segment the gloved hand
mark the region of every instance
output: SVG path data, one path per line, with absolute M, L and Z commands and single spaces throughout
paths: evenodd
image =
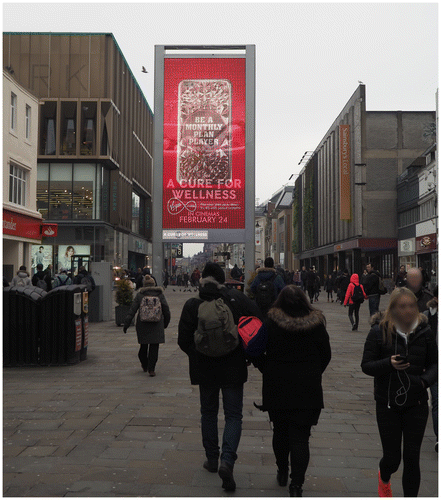
M 123 328 L 123 332 L 126 333 L 127 333 L 127 328 L 125 325 Z

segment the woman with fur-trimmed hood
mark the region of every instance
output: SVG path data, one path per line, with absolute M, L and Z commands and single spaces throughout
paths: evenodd
M 280 293 L 275 303 L 268 313 L 266 321 L 268 340 L 265 358 L 259 367 L 263 374 L 263 399 L 262 410 L 269 412 L 270 419 L 273 423 L 273 447 L 278 468 L 277 477 L 279 485 L 285 486 L 288 480 L 289 456 L 291 460 L 291 483 L 289 489 L 291 496 L 301 496 L 306 471 L 309 461 L 309 440 L 311 425 L 317 425 L 321 410 L 324 406 L 322 384 L 322 375 L 331 360 L 331 349 L 324 315 L 310 304 L 304 292 L 296 285 L 288 285 Z
M 163 293 L 163 287 L 157 286 L 152 276 L 146 274 L 143 279 L 143 286 L 139 290 L 124 321 L 124 326 L 123 330 L 125 334 L 128 328 L 131 324 L 132 320 L 139 308 L 142 300 L 144 296 L 151 296 L 158 297 L 161 303 L 162 312 L 162 316 L 159 322 L 147 322 L 141 321 L 138 313 L 136 323 L 136 329 L 138 340 L 140 347 L 138 354 L 144 372 L 148 372 L 151 377 L 156 376 L 155 368 L 158 358 L 159 348 L 159 344 L 165 343 L 165 331 L 170 321 L 170 309 Z
M 392 496 L 390 476 L 398 470 L 402 456 L 404 464 L 402 482 L 404 496 L 417 497 L 421 478 L 419 461 L 421 444 L 423 439 L 428 416 L 428 397 L 427 390 L 437 379 L 437 348 L 434 336 L 427 322 L 427 317 L 419 312 L 416 296 L 408 288 L 397 288 L 392 292 L 387 310 L 372 317 L 372 327 L 366 339 L 361 366 L 363 373 L 374 377 L 374 395 L 376 403 L 376 417 L 384 455 L 379 462 L 378 485 L 379 496 Z

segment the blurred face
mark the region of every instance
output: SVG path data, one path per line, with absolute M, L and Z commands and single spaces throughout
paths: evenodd
M 422 284 L 422 276 L 420 272 L 416 272 L 412 271 L 414 272 L 408 272 L 407 277 L 407 287 L 414 292 L 418 292 L 421 288 Z
M 394 315 L 398 324 L 406 327 L 410 327 L 415 321 L 419 313 L 418 307 L 416 301 L 411 297 L 403 295 L 397 300 L 394 311 Z
M 372 268 L 371 264 L 367 264 L 366 267 L 367 272 L 369 272 L 373 269 Z

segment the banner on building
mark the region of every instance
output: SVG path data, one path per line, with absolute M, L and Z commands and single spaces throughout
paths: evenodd
M 339 129 L 340 159 L 340 220 L 351 220 L 352 216 L 351 211 L 351 176 L 350 153 L 350 125 L 340 125 Z
M 245 136 L 246 116 L 245 57 L 213 58 L 173 57 L 164 59 L 164 93 L 163 158 L 163 229 L 245 229 Z

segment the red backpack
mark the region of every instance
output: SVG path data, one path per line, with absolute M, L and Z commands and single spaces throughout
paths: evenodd
M 266 349 L 267 339 L 267 331 L 264 323 L 259 318 L 252 316 L 243 316 L 239 318 L 238 331 L 246 355 L 252 357 L 256 357 L 264 353 Z

